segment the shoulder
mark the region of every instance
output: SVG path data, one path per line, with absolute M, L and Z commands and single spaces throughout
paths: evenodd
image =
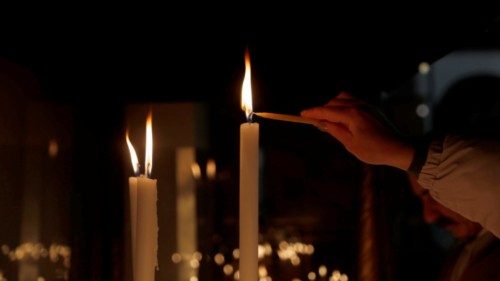
M 475 254 L 475 256 L 466 270 L 465 270 L 461 280 L 482 280 L 486 281 L 491 280 L 500 280 L 500 271 L 499 267 L 500 263 L 500 239 L 494 238 L 490 243 L 479 252 Z

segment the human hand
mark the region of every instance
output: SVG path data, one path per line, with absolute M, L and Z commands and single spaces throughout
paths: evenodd
M 393 166 L 404 170 L 408 169 L 413 157 L 414 149 L 410 142 L 404 140 L 376 108 L 360 100 L 353 97 L 347 93 L 343 92 L 323 106 L 307 109 L 301 112 L 302 117 L 318 120 L 321 127 L 319 129 L 328 133 L 341 142 L 345 148 L 360 160 L 369 164 L 376 164 Z

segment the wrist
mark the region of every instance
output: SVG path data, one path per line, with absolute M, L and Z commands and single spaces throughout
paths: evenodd
M 416 149 L 412 144 L 408 143 L 402 143 L 397 149 L 395 152 L 394 160 L 391 166 L 407 171 L 411 168 L 414 161 L 413 161 L 416 155 Z

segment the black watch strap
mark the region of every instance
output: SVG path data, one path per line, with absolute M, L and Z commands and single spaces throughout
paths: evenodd
M 414 146 L 415 149 L 412 161 L 408 169 L 408 172 L 412 173 L 418 176 L 420 173 L 422 168 L 426 161 L 429 147 L 429 142 L 427 141 L 423 141 L 416 143 Z

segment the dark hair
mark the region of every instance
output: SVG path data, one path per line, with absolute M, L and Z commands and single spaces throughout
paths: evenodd
M 450 87 L 436 107 L 434 111 L 434 131 L 437 133 L 452 133 L 466 135 L 491 135 L 500 136 L 500 77 L 488 75 L 482 75 L 480 76 L 473 76 L 462 79 Z

